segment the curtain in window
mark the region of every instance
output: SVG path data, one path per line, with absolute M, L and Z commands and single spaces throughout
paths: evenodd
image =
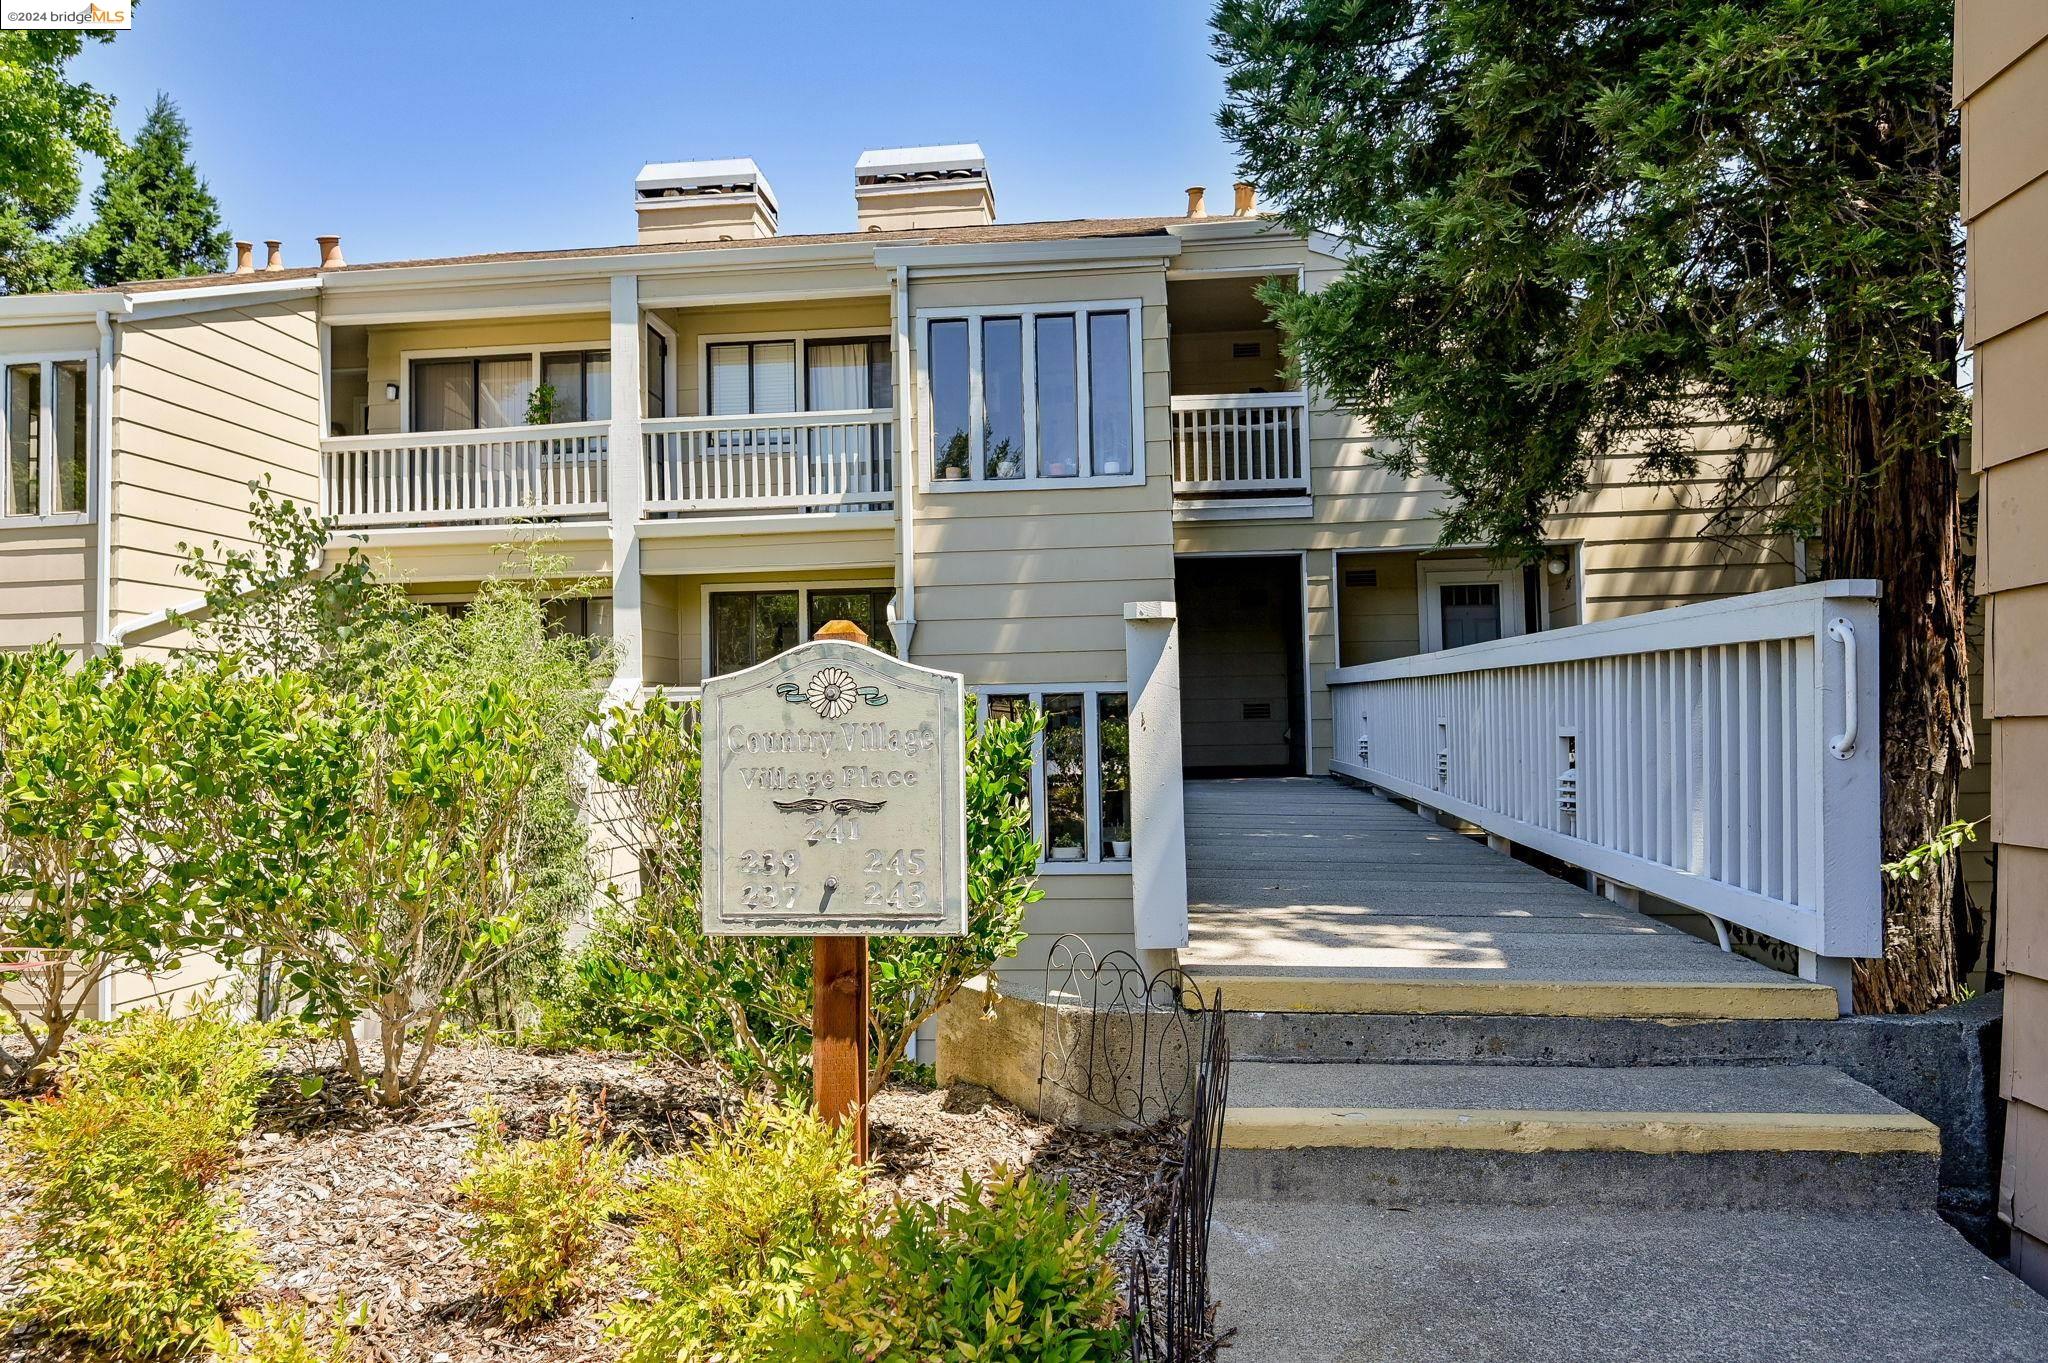
M 467 359 L 416 361 L 413 366 L 413 429 L 419 431 L 469 430 L 476 426 L 473 387 L 474 363 Z
M 477 428 L 498 428 L 520 426 L 526 424 L 527 408 L 534 384 L 530 357 L 514 357 L 481 359 L 476 362 Z
M 813 342 L 807 346 L 808 402 L 811 411 L 863 410 L 869 407 L 869 345 L 864 341 L 828 343 Z

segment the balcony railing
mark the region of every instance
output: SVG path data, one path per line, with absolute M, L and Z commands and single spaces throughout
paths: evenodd
M 1299 493 L 1307 490 L 1306 398 L 1299 393 L 1188 395 L 1171 397 L 1175 493 L 1182 495 L 1253 493 Z
M 882 509 L 893 505 L 893 412 L 887 408 L 758 416 L 647 419 L 643 424 L 646 460 L 645 507 L 651 513 L 756 510 Z
M 398 434 L 330 439 L 322 443 L 322 511 L 345 527 L 486 523 L 518 519 L 569 519 L 604 515 L 608 498 L 608 423 L 594 422 L 516 428 Z
M 1334 670 L 1328 676 L 1334 725 L 1333 770 L 1439 810 L 1607 879 L 1771 936 L 1823 958 L 1881 955 L 1877 582 L 1833 580 Z

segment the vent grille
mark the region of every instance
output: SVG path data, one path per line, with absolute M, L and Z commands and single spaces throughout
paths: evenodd
M 1378 586 L 1377 570 L 1372 567 L 1362 569 L 1345 569 L 1343 581 L 1345 586 L 1352 588 L 1369 588 Z
M 1246 720 L 1269 720 L 1272 715 L 1272 707 L 1270 702 L 1260 701 L 1247 701 L 1242 703 L 1242 718 Z
M 1241 341 L 1232 343 L 1232 359 L 1256 359 L 1261 357 L 1263 352 L 1262 343 L 1257 341 Z

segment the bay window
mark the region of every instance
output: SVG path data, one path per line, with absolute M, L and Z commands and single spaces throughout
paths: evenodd
M 1129 866 L 1131 833 L 1127 688 L 1120 685 L 1065 685 L 1039 688 L 987 687 L 978 696 L 983 717 L 1016 718 L 1034 710 L 1044 716 L 1044 726 L 1036 746 L 1029 801 L 1043 869 L 1118 871 Z
M 949 490 L 1040 484 L 1134 483 L 1142 480 L 1142 372 L 1135 332 L 1142 313 L 1139 301 L 949 310 L 922 316 L 929 480 Z
M 86 514 L 91 436 L 89 391 L 90 367 L 86 360 L 46 360 L 8 364 L 0 391 L 0 422 L 4 422 L 5 476 L 0 488 L 0 515 L 9 518 L 82 518 Z

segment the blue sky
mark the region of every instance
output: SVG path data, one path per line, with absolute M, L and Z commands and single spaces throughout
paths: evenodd
M 158 88 L 172 94 L 192 126 L 195 158 L 237 237 L 283 239 L 288 265 L 312 264 L 314 234 L 337 231 L 351 260 L 604 244 L 632 239 L 631 176 L 646 161 L 751 154 L 777 188 L 785 233 L 852 228 L 852 162 L 864 148 L 978 140 L 988 152 L 1002 220 L 1180 212 L 1187 184 L 1210 185 L 1212 206 L 1226 203 L 1235 160 L 1213 123 L 1221 92 L 1201 0 L 1062 0 L 828 3 L 576 3 L 354 0 L 339 4 L 142 0 L 131 31 L 87 50 L 74 69 L 117 99 L 120 126 L 131 132 Z

